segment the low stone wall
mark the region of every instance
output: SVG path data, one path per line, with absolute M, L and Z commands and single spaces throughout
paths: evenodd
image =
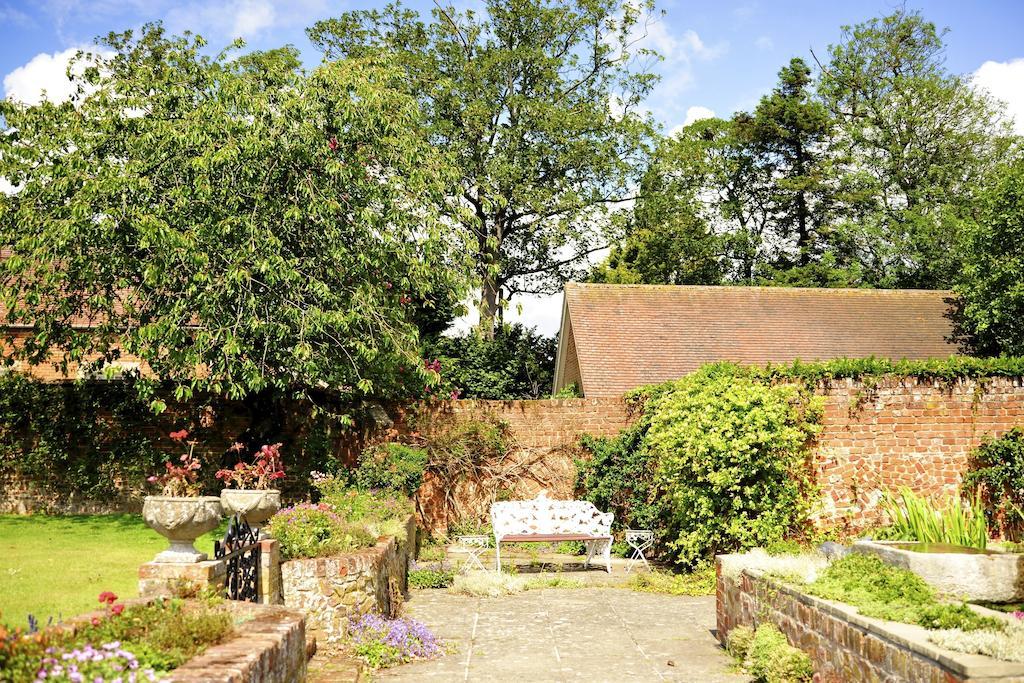
M 305 616 L 299 611 L 279 606 L 258 605 L 249 603 L 232 603 L 232 610 L 246 620 L 239 626 L 236 637 L 227 642 L 209 649 L 201 655 L 175 670 L 164 680 L 181 683 L 209 683 L 250 681 L 264 683 L 298 683 L 306 680 L 306 651 Z
M 289 560 L 281 564 L 282 595 L 285 606 L 300 609 L 306 613 L 310 629 L 322 630 L 329 635 L 342 633 L 349 616 L 375 612 L 387 615 L 396 614 L 408 586 L 408 567 L 415 550 L 417 529 L 415 517 L 410 516 L 406 524 L 406 538 L 403 542 L 393 537 L 382 538 L 374 547 L 352 553 L 323 558 Z
M 1024 683 L 1024 664 L 1005 662 L 988 657 L 954 652 L 940 648 L 927 640 L 927 631 L 919 626 L 889 622 L 865 617 L 849 606 L 813 597 L 766 577 L 754 570 L 744 569 L 736 579 L 723 572 L 723 563 L 728 565 L 731 556 L 723 556 L 717 561 L 717 637 L 724 646 L 731 630 L 741 625 L 752 626 L 769 622 L 779 627 L 791 644 L 807 653 L 814 663 L 816 683 L 849 683 L 861 681 L 911 681 L 917 683 Z
M 212 587 L 221 590 L 225 588 L 227 577 L 227 566 L 224 560 L 210 559 L 193 563 L 171 563 L 149 562 L 139 566 L 138 592 L 141 597 L 150 597 L 175 595 L 185 591 L 202 591 Z M 257 581 L 259 602 L 263 604 L 281 604 L 280 543 L 276 539 L 264 538 L 259 541 L 260 553 L 260 562 Z

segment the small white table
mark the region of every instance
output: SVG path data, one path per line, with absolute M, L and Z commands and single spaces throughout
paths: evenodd
M 490 540 L 490 536 L 484 535 L 462 535 L 456 537 L 456 541 L 460 545 L 462 550 L 467 553 L 467 558 L 462 566 L 462 570 L 475 569 L 486 570 L 481 561 L 481 557 L 488 547 Z
M 627 529 L 625 532 L 625 540 L 632 550 L 626 568 L 626 573 L 630 572 L 634 566 L 642 562 L 645 567 L 650 571 L 650 566 L 645 556 L 644 551 L 651 547 L 654 542 L 654 533 L 652 530 L 640 529 Z

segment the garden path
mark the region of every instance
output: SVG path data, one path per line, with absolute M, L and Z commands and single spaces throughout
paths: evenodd
M 455 651 L 437 660 L 418 662 L 374 674 L 375 681 L 508 681 L 525 682 L 582 680 L 599 681 L 690 681 L 702 683 L 735 683 L 750 680 L 732 669 L 730 660 L 713 637 L 715 596 L 681 597 L 610 588 L 538 589 L 500 598 L 474 598 L 437 590 L 414 591 L 405 613 L 424 622 L 442 638 L 454 645 Z

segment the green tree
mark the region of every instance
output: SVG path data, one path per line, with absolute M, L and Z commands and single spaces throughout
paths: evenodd
M 612 0 L 487 0 L 481 12 L 438 6 L 429 20 L 394 3 L 382 11 L 354 11 L 316 24 L 308 34 L 330 59 L 388 53 L 404 67 L 407 87 L 426 109 L 425 130 L 434 144 L 453 157 L 460 173 L 445 206 L 451 220 L 465 226 L 472 236 L 472 250 L 481 287 L 481 328 L 490 336 L 508 298 L 517 293 L 549 293 L 583 272 L 588 255 L 607 245 L 607 236 L 616 230 L 616 206 L 632 197 L 652 130 L 649 120 L 635 112 L 655 79 L 636 64 L 648 51 L 633 47 L 649 4 Z
M 556 349 L 555 338 L 541 336 L 536 331 L 518 324 L 500 325 L 491 339 L 474 332 L 458 337 L 441 337 L 426 345 L 424 357 L 439 360 L 445 381 L 459 391 L 462 398 L 501 399 L 533 399 L 547 397 L 552 390 Z
M 624 238 L 612 247 L 607 258 L 596 266 L 590 276 L 591 281 L 615 284 L 717 284 L 722 280 L 723 241 L 713 233 L 698 198 L 692 174 L 677 172 L 669 145 L 662 144 L 641 184 L 640 196 L 626 226 Z
M 0 102 L 6 129 L 0 137 L 0 172 L 18 191 L 0 198 L 0 243 L 11 252 L 2 264 L 2 295 L 9 323 L 31 326 L 28 340 L 12 352 L 27 361 L 68 363 L 129 353 L 141 357 L 160 379 L 173 382 L 182 398 L 200 389 L 237 397 L 263 391 L 323 389 L 344 397 L 359 392 L 388 392 L 398 366 L 415 367 L 426 376 L 416 353 L 416 332 L 408 317 L 411 299 L 461 285 L 457 267 L 438 274 L 433 263 L 456 263 L 457 237 L 432 208 L 446 185 L 445 165 L 422 134 L 418 102 L 399 87 L 404 73 L 381 58 L 341 60 L 304 72 L 293 49 L 205 57 L 201 38 L 167 37 L 159 26 L 148 26 L 139 33 L 111 34 L 104 42 L 111 56 L 93 56 L 72 102 L 31 106 Z
M 960 298 L 959 323 L 961 332 L 975 352 L 991 355 L 999 354 L 1024 355 L 1024 155 L 1019 155 L 1014 161 L 1001 168 L 990 185 L 979 195 L 971 218 L 964 222 L 959 251 L 963 263 L 955 288 Z
M 869 283 L 887 286 L 948 287 L 958 266 L 953 255 L 958 218 L 970 206 L 979 183 L 1005 153 L 1008 130 L 994 101 L 972 88 L 966 78 L 950 73 L 944 65 L 943 33 L 918 13 L 902 10 L 844 29 L 842 41 L 829 47 L 829 60 L 823 67 L 818 90 L 837 122 L 838 134 L 834 137 L 836 161 L 848 170 L 842 184 L 852 204 L 847 207 L 847 227 L 858 231 L 854 237 Z
M 811 70 L 801 58 L 794 58 L 779 73 L 779 83 L 771 94 L 762 98 L 752 114 L 739 113 L 732 119 L 741 143 L 749 147 L 753 161 L 759 168 L 754 177 L 767 185 L 760 194 L 767 199 L 763 209 L 767 214 L 766 222 L 774 253 L 765 255 L 774 271 L 798 269 L 803 273 L 816 272 L 809 267 L 813 264 L 820 265 L 821 256 L 831 250 L 829 225 L 832 217 L 831 166 L 828 151 L 832 122 L 824 105 L 813 97 Z M 817 284 L 813 279 L 806 284 Z

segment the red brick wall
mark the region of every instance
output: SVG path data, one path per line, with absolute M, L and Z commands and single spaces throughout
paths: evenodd
M 817 453 L 820 483 L 823 494 L 822 518 L 833 521 L 849 520 L 856 523 L 874 517 L 882 490 L 908 486 L 922 494 L 956 493 L 971 452 L 985 436 L 1002 434 L 1016 425 L 1024 425 L 1024 388 L 1020 379 L 996 378 L 979 383 L 968 381 L 950 384 L 909 379 L 888 379 L 873 387 L 847 380 L 834 382 L 821 390 L 826 396 L 823 430 L 818 439 Z

